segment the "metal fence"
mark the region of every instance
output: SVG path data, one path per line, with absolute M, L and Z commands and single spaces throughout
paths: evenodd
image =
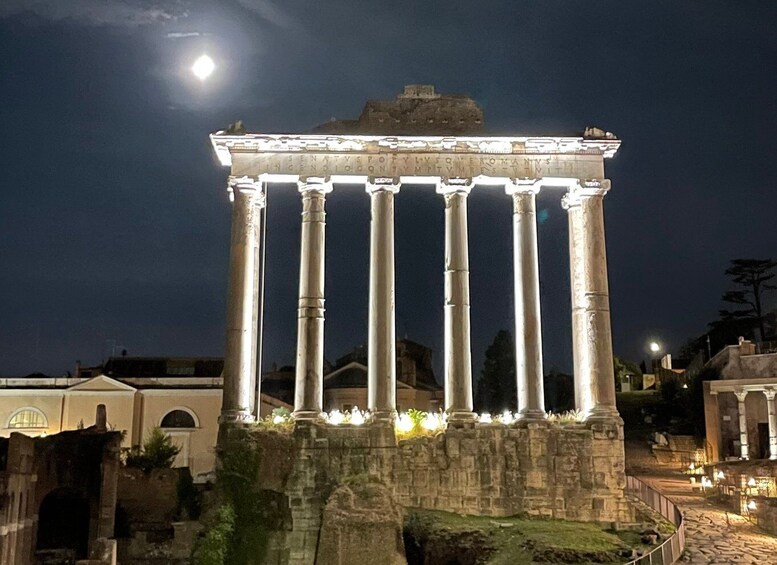
M 645 483 L 635 477 L 627 476 L 626 492 L 636 497 L 659 513 L 676 527 L 675 533 L 658 546 L 646 554 L 634 560 L 630 561 L 625 565 L 671 565 L 680 558 L 685 546 L 685 525 L 681 511 L 672 501 Z
M 762 342 L 758 342 L 755 344 L 756 348 L 756 354 L 762 354 L 777 353 L 777 341 L 764 341 Z

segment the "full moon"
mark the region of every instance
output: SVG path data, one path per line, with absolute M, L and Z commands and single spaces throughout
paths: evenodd
M 207 55 L 201 55 L 194 63 L 191 68 L 194 75 L 198 78 L 203 81 L 207 79 L 212 74 L 215 69 L 215 62 Z

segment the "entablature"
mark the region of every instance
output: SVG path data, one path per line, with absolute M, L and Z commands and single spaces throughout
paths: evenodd
M 213 147 L 222 165 L 231 166 L 233 175 L 258 176 L 262 174 L 308 176 L 357 175 L 395 177 L 498 177 L 509 178 L 555 176 L 560 177 L 603 178 L 603 159 L 613 157 L 621 142 L 612 136 L 592 139 L 581 137 L 447 137 L 345 135 L 338 136 L 318 135 L 303 135 L 227 134 L 220 132 L 210 135 Z

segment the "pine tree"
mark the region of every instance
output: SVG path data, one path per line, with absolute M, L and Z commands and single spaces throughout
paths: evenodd
M 733 282 L 738 288 L 728 291 L 722 297 L 722 301 L 745 307 L 743 309 L 733 310 L 720 310 L 721 322 L 734 321 L 743 321 L 747 324 L 758 327 L 762 341 L 766 339 L 764 307 L 763 300 L 766 292 L 777 288 L 774 284 L 768 284 L 775 276 L 774 269 L 777 265 L 777 261 L 770 259 L 733 259 L 730 267 L 726 270 L 726 274 L 731 277 Z

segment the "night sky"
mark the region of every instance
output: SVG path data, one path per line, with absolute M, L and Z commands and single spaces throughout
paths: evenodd
M 89 365 L 125 348 L 130 355 L 219 356 L 223 354 L 230 216 L 225 169 L 217 164 L 207 135 L 241 118 L 249 131 L 301 131 L 334 117 L 357 118 L 366 99 L 391 99 L 409 83 L 434 84 L 439 92 L 469 94 L 482 105 L 489 129 L 521 135 L 565 133 L 593 125 L 617 134 L 624 142 L 619 154 L 605 165 L 613 186 L 605 201 L 615 352 L 636 362 L 648 356 L 646 344 L 655 338 L 672 351 L 715 319 L 727 281 L 724 272 L 731 257 L 777 257 L 774 237 L 777 213 L 777 80 L 777 3 L 753 1 L 492 1 L 236 0 L 223 2 L 103 0 L 2 0 L 0 14 L 0 375 L 71 372 L 77 359 Z M 443 201 L 430 187 L 405 187 L 396 199 L 397 333 L 433 347 L 439 364 L 442 351 Z M 366 340 L 369 227 L 369 198 L 359 187 L 339 187 L 328 197 L 326 356 L 332 360 Z M 480 373 L 485 349 L 499 329 L 512 327 L 511 201 L 501 190 L 475 189 L 469 205 L 474 372 Z M 272 186 L 269 196 L 268 257 L 265 365 L 294 361 L 300 201 L 294 186 Z M 572 369 L 566 215 L 560 205 L 561 192 L 540 194 L 540 250 L 545 368 Z M 191 76 L 189 65 L 204 52 L 218 64 L 213 79 L 202 83 Z

